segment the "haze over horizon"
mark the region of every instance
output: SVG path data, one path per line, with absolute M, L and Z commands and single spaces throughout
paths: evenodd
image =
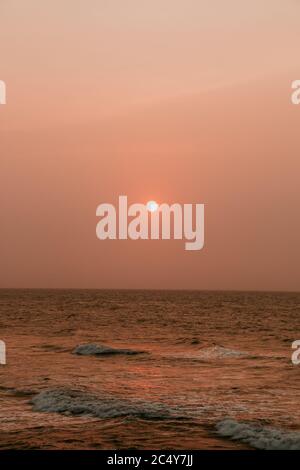
M 68 0 L 46 6 L 35 0 L 23 2 L 3 0 L 0 6 L 2 24 L 0 34 L 0 78 L 7 84 L 7 105 L 0 107 L 0 156 L 1 258 L 0 287 L 25 287 L 205 289 L 300 291 L 299 206 L 300 143 L 299 139 L 300 107 L 291 105 L 291 81 L 300 78 L 300 67 L 297 63 L 300 7 L 297 2 L 257 1 L 241 3 L 237 1 L 186 1 L 183 10 L 181 1 L 150 2 L 133 0 L 128 2 Z M 185 252 L 181 241 L 98 241 L 95 234 L 97 205 L 103 202 L 115 203 L 121 194 L 128 195 L 130 202 L 205 203 L 205 248 L 198 252 Z

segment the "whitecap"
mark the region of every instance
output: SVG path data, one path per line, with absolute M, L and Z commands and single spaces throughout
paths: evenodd
M 215 345 L 215 346 L 204 348 L 197 352 L 197 357 L 203 359 L 210 359 L 227 358 L 240 357 L 247 356 L 247 353 L 240 351 L 226 348 L 221 346 Z
M 164 404 L 158 403 L 144 402 L 140 400 L 127 400 L 108 395 L 96 396 L 77 390 L 72 390 L 60 388 L 46 390 L 41 392 L 32 399 L 31 402 L 34 411 L 63 413 L 69 415 L 87 415 L 105 419 L 106 418 L 111 418 L 131 416 L 143 419 L 158 419 L 181 418 L 178 409 L 171 409 Z
M 102 345 L 92 344 L 87 344 L 79 345 L 73 350 L 73 354 L 82 355 L 92 355 L 96 356 L 101 355 L 133 355 L 142 354 L 145 352 L 143 351 L 134 350 L 130 349 L 114 348 L 108 346 Z
M 240 422 L 232 419 L 226 419 L 216 424 L 217 433 L 222 436 L 248 444 L 254 448 L 268 450 L 300 450 L 300 432 L 285 431 L 273 428 Z

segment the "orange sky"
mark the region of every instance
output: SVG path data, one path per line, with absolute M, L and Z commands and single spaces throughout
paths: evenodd
M 0 196 L 1 218 L 0 246 L 1 254 L 0 287 L 104 287 L 299 290 L 300 277 L 299 218 L 300 186 L 300 142 L 299 137 L 300 107 L 290 104 L 291 82 L 300 78 L 299 53 L 299 2 L 292 0 L 213 1 L 145 0 L 63 0 L 51 2 L 0 0 L 0 77 L 7 85 L 7 105 L 0 107 Z M 206 204 L 206 243 L 203 251 L 185 252 L 181 241 L 98 241 L 95 235 L 97 205 L 103 202 L 116 203 L 119 194 L 127 194 L 131 202 L 197 202 Z

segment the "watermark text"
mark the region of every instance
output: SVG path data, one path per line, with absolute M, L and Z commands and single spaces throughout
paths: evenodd
M 293 91 L 291 96 L 291 100 L 294 105 L 299 105 L 300 103 L 300 80 L 295 80 L 292 82 L 292 86 L 291 86 L 294 91 Z
M 119 204 L 117 208 L 113 205 L 108 203 L 103 203 L 98 206 L 96 210 L 96 214 L 100 219 L 96 227 L 96 235 L 98 239 L 103 240 L 109 239 L 112 240 L 125 240 L 129 239 L 134 240 L 168 240 L 172 239 L 177 240 L 185 240 L 185 250 L 191 251 L 203 249 L 204 243 L 204 204 L 182 204 L 175 203 L 171 205 L 164 203 L 159 205 L 154 201 L 150 201 L 146 204 L 135 203 L 128 206 L 128 201 L 127 196 L 119 196 Z
M 5 105 L 6 103 L 6 85 L 4 81 L 0 80 L 0 105 Z
M 6 365 L 6 345 L 4 341 L 0 340 L 0 365 Z

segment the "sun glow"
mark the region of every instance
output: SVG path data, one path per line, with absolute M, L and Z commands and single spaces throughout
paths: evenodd
M 155 212 L 158 208 L 158 205 L 156 201 L 152 200 L 150 201 L 148 201 L 146 207 L 147 205 L 147 210 L 151 212 Z

